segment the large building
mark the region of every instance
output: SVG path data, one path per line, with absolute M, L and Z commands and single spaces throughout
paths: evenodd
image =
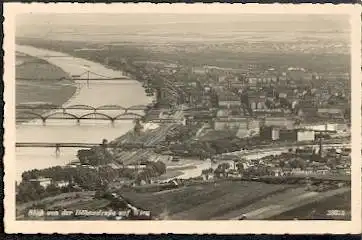
M 246 118 L 218 118 L 214 120 L 214 129 L 216 130 L 235 129 L 239 129 L 241 126 L 247 129 L 248 121 L 248 119 Z
M 228 108 L 239 107 L 241 106 L 241 102 L 239 97 L 236 95 L 232 93 L 226 93 L 218 95 L 218 103 L 219 107 L 224 108 Z
M 292 129 L 294 128 L 294 123 L 295 121 L 291 119 L 289 119 L 285 117 L 265 117 L 262 122 L 264 126 L 273 126 L 281 128 Z
M 250 74 L 250 75 L 246 77 L 246 80 L 249 85 L 254 87 L 257 86 L 264 86 L 274 84 L 278 82 L 278 78 L 276 74 L 270 73 L 259 73 L 255 74 Z
M 259 132 L 259 129 L 260 125 L 259 120 L 254 119 L 246 117 L 219 117 L 215 119 L 214 120 L 214 128 L 215 130 L 234 129 L 238 129 L 240 136 L 245 135 L 249 133 L 255 133 Z
M 274 141 L 279 140 L 280 136 L 280 129 L 276 127 L 270 126 L 264 126 L 260 128 L 260 137 L 264 140 L 269 140 Z
M 314 141 L 315 139 L 315 132 L 310 130 L 309 131 L 307 130 L 298 130 L 297 133 L 297 140 L 298 142 L 303 141 Z
M 279 139 L 282 141 L 293 142 L 297 141 L 297 131 L 294 129 L 280 129 L 279 134 Z
M 244 124 L 240 124 L 237 132 L 236 135 L 238 138 L 242 138 L 254 136 L 259 134 L 260 130 L 260 121 L 256 119 L 250 118 L 249 118 L 246 125 Z

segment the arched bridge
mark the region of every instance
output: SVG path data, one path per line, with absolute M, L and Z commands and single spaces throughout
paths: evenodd
M 72 113 L 64 112 L 56 112 L 45 115 L 43 115 L 33 112 L 30 111 L 26 112 L 19 112 L 17 117 L 15 118 L 18 120 L 27 120 L 40 119 L 44 124 L 47 120 L 51 119 L 58 120 L 76 120 L 79 124 L 80 120 L 108 120 L 112 122 L 112 123 L 117 120 L 143 120 L 144 116 L 140 114 L 134 113 L 123 113 L 113 116 L 108 115 L 108 114 L 96 112 L 87 113 L 82 115 L 77 115 Z
M 16 120 L 32 120 L 36 119 L 41 120 L 44 125 L 46 124 L 47 120 L 75 120 L 79 124 L 81 120 L 94 120 L 109 121 L 113 124 L 115 121 L 130 120 L 137 120 L 145 122 L 145 116 L 135 113 L 123 113 L 113 116 L 109 115 L 105 113 L 97 113 L 99 112 L 93 113 L 93 112 L 80 115 L 64 112 L 56 112 L 45 115 L 29 111 L 27 112 L 18 112 L 17 115 Z M 161 118 L 159 119 L 153 119 L 147 120 L 147 122 L 158 123 L 180 123 L 185 119 L 165 118 Z
M 91 111 L 95 113 L 102 111 L 123 111 L 124 113 L 128 113 L 128 111 L 144 111 L 151 108 L 151 106 L 141 105 L 137 105 L 126 107 L 119 105 L 112 104 L 110 105 L 104 105 L 96 107 L 84 104 L 71 105 L 67 106 L 61 106 L 53 104 L 43 103 L 45 104 L 19 104 L 16 106 L 16 110 L 34 111 L 39 110 L 43 111 L 46 110 L 46 111 L 53 110 L 63 110 L 61 111 L 66 114 L 67 110 L 86 110 Z

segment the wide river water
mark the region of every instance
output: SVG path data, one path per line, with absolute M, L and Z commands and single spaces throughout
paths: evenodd
M 122 135 L 128 131 L 133 127 L 133 120 L 125 120 L 117 121 L 112 125 L 109 120 L 81 120 L 79 125 L 76 124 L 76 120 L 62 120 L 48 119 L 44 127 L 40 120 L 34 120 L 16 126 L 16 142 L 38 142 L 61 143 L 101 143 L 102 139 L 112 140 Z M 78 87 L 77 92 L 62 106 L 81 105 L 88 105 L 94 107 L 98 107 L 104 105 L 120 105 L 126 107 L 140 105 L 146 105 L 152 102 L 153 98 L 147 97 L 140 82 L 134 80 L 108 81 L 103 80 L 101 81 L 91 81 L 89 86 L 83 81 L 76 81 L 75 83 Z M 47 61 L 61 68 L 70 75 L 80 75 L 88 70 L 111 78 L 115 78 L 123 76 L 121 71 L 115 71 L 100 64 L 79 58 L 76 58 L 66 54 L 27 46 L 21 46 L 17 45 L 15 50 Z M 17 181 L 21 180 L 21 175 L 24 171 L 34 169 L 40 169 L 58 165 L 64 165 L 76 159 L 77 149 L 71 148 L 62 148 L 60 156 L 56 156 L 54 148 L 16 148 L 16 157 Z M 89 110 L 67 110 L 67 112 L 80 116 L 92 112 Z M 113 117 L 123 112 L 119 110 L 103 110 L 100 112 Z M 90 78 L 98 77 L 90 73 Z M 62 57 L 48 57 L 46 56 L 64 56 Z M 140 113 L 140 111 L 131 111 L 135 113 Z M 60 113 L 59 116 L 65 116 Z

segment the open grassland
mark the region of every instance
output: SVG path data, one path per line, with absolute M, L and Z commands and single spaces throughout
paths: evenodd
M 253 182 L 225 181 L 207 183 L 188 186 L 169 191 L 154 193 L 139 193 L 130 191 L 121 193 L 124 197 L 137 206 L 146 209 L 151 210 L 154 216 L 158 216 L 162 219 L 166 219 L 177 220 L 181 219 L 196 220 L 205 220 L 222 215 L 226 212 L 234 211 L 248 205 L 265 197 L 272 193 L 281 192 L 293 186 L 289 185 L 278 185 Z

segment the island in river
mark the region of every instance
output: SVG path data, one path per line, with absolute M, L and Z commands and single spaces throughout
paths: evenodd
M 76 93 L 77 87 L 74 85 L 62 81 L 63 78 L 69 78 L 69 75 L 62 69 L 44 60 L 31 56 L 17 52 L 16 57 L 16 104 L 35 102 L 45 102 L 57 105 L 62 105 L 72 97 Z

